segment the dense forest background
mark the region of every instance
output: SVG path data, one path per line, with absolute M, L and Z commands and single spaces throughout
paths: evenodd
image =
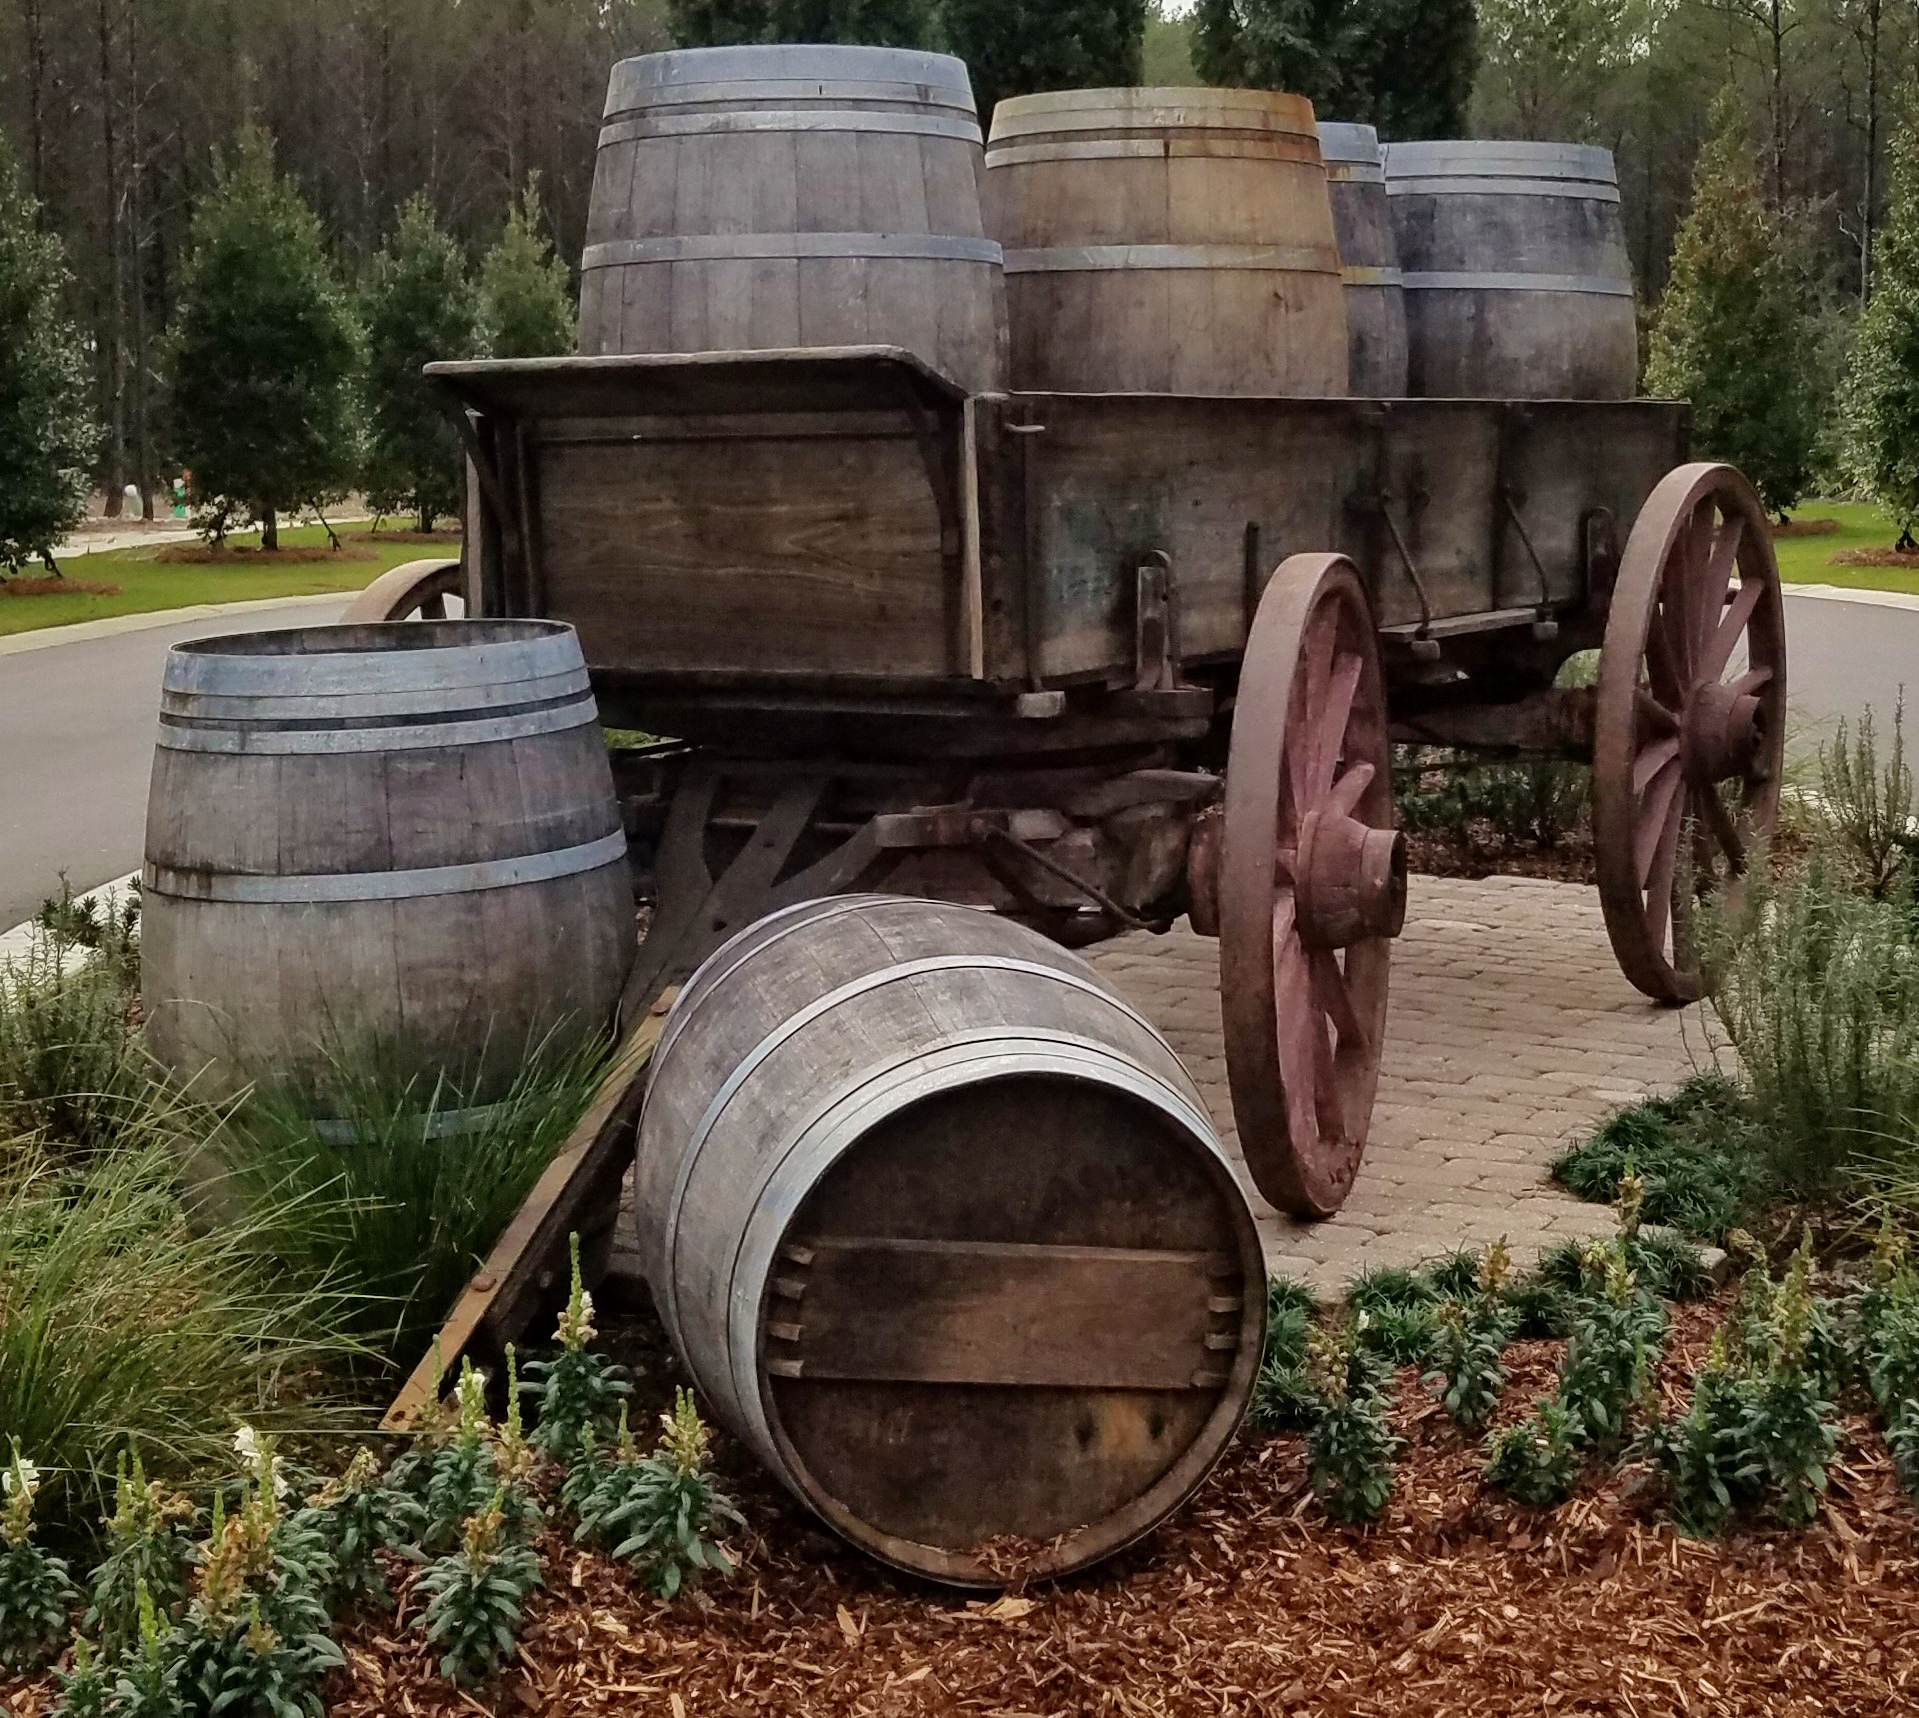
M 1242 81 L 1305 89 L 1328 118 L 1376 119 L 1387 135 L 1465 133 L 1592 141 L 1615 151 L 1642 306 L 1658 303 L 1715 97 L 1730 84 L 1742 97 L 1754 165 L 1837 375 L 1852 316 L 1868 292 L 1873 239 L 1885 216 L 1888 139 L 1901 90 L 1919 60 L 1919 0 L 1122 0 L 408 0 L 0 0 L 0 133 L 73 270 L 71 311 L 83 330 L 103 436 L 99 479 L 110 495 L 140 468 L 151 477 L 159 341 L 173 316 L 193 211 L 245 126 L 259 125 L 318 216 L 345 275 L 357 280 L 415 195 L 473 252 L 495 241 L 531 173 L 558 253 L 572 265 L 580 252 L 605 75 L 616 58 L 688 41 L 813 38 L 921 42 L 964 50 L 985 96 L 1060 83 Z

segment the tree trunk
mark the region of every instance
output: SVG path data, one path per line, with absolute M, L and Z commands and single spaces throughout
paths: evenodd
M 114 117 L 115 91 L 112 58 L 112 26 L 110 0 L 97 0 L 96 11 L 104 168 L 105 248 L 109 264 L 109 286 L 104 361 L 107 396 L 107 434 L 103 454 L 102 473 L 108 517 L 120 517 L 125 476 L 126 417 L 125 262 L 122 240 L 124 226 Z
M 128 0 L 127 63 L 129 98 L 128 242 L 132 266 L 133 356 L 133 442 L 135 477 L 142 498 L 142 517 L 150 521 L 154 516 L 153 483 L 148 408 L 148 378 L 149 358 L 146 293 L 146 216 L 144 194 L 145 153 L 143 133 L 142 59 L 139 24 L 141 0 Z
M 261 516 L 261 549 L 265 551 L 275 551 L 279 547 L 277 535 L 277 516 L 274 508 L 268 507 L 263 510 Z
M 1863 307 L 1870 297 L 1876 195 L 1879 121 L 1879 67 L 1882 9 L 1882 0 L 1870 0 L 1867 13 L 1867 126 L 1860 247 L 1860 301 Z
M 44 94 L 46 75 L 46 55 L 41 0 L 25 0 L 28 53 L 27 75 L 29 111 L 29 168 L 31 189 L 37 202 L 44 203 Z

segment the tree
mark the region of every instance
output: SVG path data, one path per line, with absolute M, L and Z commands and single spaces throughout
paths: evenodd
M 1714 105 L 1712 134 L 1695 167 L 1692 205 L 1675 238 L 1671 276 L 1653 326 L 1646 386 L 1652 394 L 1689 397 L 1694 408 L 1694 440 L 1699 452 L 1740 466 L 1769 507 L 1781 515 L 1797 501 L 1807 479 L 1819 423 L 1807 356 L 1812 344 L 1801 276 L 1790 255 L 1792 227 L 1767 207 L 1752 168 L 1743 103 L 1729 87 Z
M 943 0 L 939 19 L 948 48 L 967 62 L 982 121 L 987 124 L 998 100 L 1043 90 L 1137 85 L 1141 79 L 1148 0 L 1057 0 L 1039 7 L 1026 0 Z
M 1899 528 L 1898 549 L 1914 550 L 1913 526 L 1919 522 L 1919 90 L 1908 92 L 1905 119 L 1891 141 L 1892 168 L 1887 217 L 1878 239 L 1870 300 L 1859 321 L 1845 393 L 1845 417 L 1848 463 L 1856 479 L 1892 516 Z
M 929 0 L 668 0 L 669 25 L 676 45 L 684 47 L 762 43 L 837 43 L 908 47 L 926 47 L 930 38 Z
M 479 281 L 481 340 L 489 356 L 507 359 L 565 355 L 577 349 L 577 316 L 569 291 L 569 273 L 545 234 L 536 174 L 528 178 L 521 200 L 510 208 L 504 232 L 482 260 Z
M 217 165 L 213 190 L 195 213 L 179 312 L 170 337 L 170 401 L 177 452 L 192 474 L 193 499 L 211 536 L 221 537 L 237 513 L 261 523 L 263 549 L 276 549 L 279 513 L 345 493 L 358 466 L 354 393 L 361 344 L 352 305 L 334 273 L 318 220 L 294 186 L 278 174 L 267 135 L 252 128 L 242 131 L 232 162 Z
M 0 143 L 0 574 L 17 572 L 31 558 L 57 574 L 54 553 L 57 542 L 85 516 L 90 468 L 101 433 L 88 411 L 88 372 L 81 336 L 60 307 L 68 276 L 59 238 L 38 231 L 37 204 L 27 190 L 22 173 Z
M 1462 134 L 1476 66 L 1476 26 L 1473 0 L 1202 0 L 1195 18 L 1195 64 L 1210 80 L 1306 94 L 1322 119 L 1373 124 L 1385 138 L 1400 140 Z
M 362 297 L 367 337 L 366 396 L 367 453 L 363 485 L 376 512 L 412 509 L 427 532 L 437 517 L 458 510 L 463 459 L 455 428 L 421 374 L 423 365 L 433 360 L 470 357 L 479 348 L 478 311 L 464 256 L 457 242 L 441 228 L 426 198 L 417 195 L 403 208 L 393 236 L 371 265 Z

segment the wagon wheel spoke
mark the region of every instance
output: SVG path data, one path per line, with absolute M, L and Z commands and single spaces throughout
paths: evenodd
M 1234 709 L 1219 880 L 1222 997 L 1229 1076 L 1240 1143 L 1255 1183 L 1271 1202 L 1304 1217 L 1329 1216 L 1346 1196 L 1363 1150 L 1376 1088 L 1389 967 L 1386 950 L 1403 914 L 1403 848 L 1391 828 L 1390 759 L 1374 622 L 1358 574 L 1343 557 L 1293 556 L 1269 580 L 1249 636 Z
M 1701 996 L 1705 985 L 1683 923 L 1693 900 L 1738 887 L 1754 840 L 1764 840 L 1776 813 L 1785 695 L 1783 606 L 1764 511 L 1747 482 L 1729 467 L 1702 463 L 1676 469 L 1653 490 L 1631 531 L 1614 590 L 1602 652 L 1595 715 L 1593 793 L 1595 860 L 1609 934 L 1623 971 L 1637 987 L 1660 1000 L 1685 1001 Z M 1745 662 L 1729 683 L 1724 677 L 1743 649 Z M 1682 852 L 1691 876 L 1678 878 Z

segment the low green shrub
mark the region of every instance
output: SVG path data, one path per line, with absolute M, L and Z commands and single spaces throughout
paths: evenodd
M 1866 708 L 1853 729 L 1842 716 L 1831 743 L 1821 743 L 1818 754 L 1819 820 L 1832 844 L 1866 894 L 1882 900 L 1911 890 L 1919 867 L 1919 827 L 1913 775 L 1904 758 L 1904 692 L 1902 686 L 1894 709 L 1890 753 L 1880 760 L 1873 709 Z
M 1321 1326 L 1310 1332 L 1307 1371 L 1321 1408 L 1306 1436 L 1311 1487 L 1326 1511 L 1336 1519 L 1356 1523 L 1374 1520 L 1384 1512 L 1393 1491 L 1394 1459 L 1403 1441 L 1389 1429 L 1384 1381 L 1378 1365 L 1361 1346 L 1353 1326 L 1336 1331 Z M 1355 1325 L 1367 1315 L 1356 1314 Z
M 1485 1426 L 1496 1410 L 1506 1377 L 1500 1358 L 1513 1333 L 1515 1320 L 1505 1298 L 1510 1276 L 1510 1256 L 1503 1240 L 1486 1249 L 1474 1290 L 1466 1296 L 1446 1301 L 1438 1312 L 1431 1349 L 1434 1370 L 1424 1381 L 1440 1387 L 1441 1404 L 1460 1429 L 1474 1433 Z
M 1573 1327 L 1560 1371 L 1558 1397 L 1567 1412 L 1576 1441 L 1584 1449 L 1600 1455 L 1616 1454 L 1629 1436 L 1631 1413 L 1661 1346 L 1664 1330 L 1663 1304 L 1636 1282 L 1622 1239 L 1609 1244 L 1587 1243 L 1584 1254 L 1585 1291 L 1576 1303 Z
M 1580 1446 L 1577 1428 L 1570 1412 L 1558 1399 L 1548 1397 L 1538 1402 L 1531 1417 L 1503 1428 L 1493 1437 L 1489 1459 L 1483 1474 L 1485 1481 L 1530 1506 L 1547 1506 L 1565 1499 L 1577 1479 L 1580 1463 Z
M 1398 821 L 1406 829 L 1450 836 L 1469 851 L 1478 851 L 1484 835 L 1505 846 L 1553 850 L 1588 819 L 1590 802 L 1590 770 L 1583 764 L 1544 757 L 1494 762 L 1483 754 L 1419 745 L 1395 745 L 1393 753 L 1393 779 Z
M 27 1142 L 0 1151 L 0 1423 L 46 1469 L 49 1520 L 58 1523 L 96 1519 L 112 1507 L 115 1457 L 132 1440 L 163 1479 L 176 1479 L 225 1467 L 235 1421 L 317 1429 L 349 1423 L 354 1416 L 332 1381 L 360 1349 L 341 1329 L 341 1300 L 324 1282 L 291 1285 L 275 1276 L 261 1227 L 246 1223 L 200 1235 L 186 1225 L 176 1195 L 173 1156 L 165 1144 L 139 1140 L 73 1167 Z
M 283 1267 L 301 1280 L 326 1281 L 353 1295 L 354 1327 L 402 1369 L 418 1361 L 442 1317 L 591 1101 L 605 1062 L 598 1047 L 572 1052 L 536 1048 L 505 1097 L 480 1107 L 449 1081 L 392 1074 L 381 1057 L 332 1054 L 327 1094 L 291 1087 L 261 1087 L 228 1115 L 207 1144 L 223 1174 L 222 1203 L 241 1206 Z M 479 1117 L 457 1126 L 452 1117 L 476 1108 Z
M 432 1564 L 419 1578 L 418 1589 L 430 1600 L 415 1622 L 431 1642 L 446 1649 L 440 1663 L 442 1676 L 469 1687 L 483 1681 L 516 1653 L 515 1640 L 527 1596 L 541 1583 L 539 1559 L 534 1549 L 509 1537 L 499 1492 L 490 1501 L 460 1524 L 460 1549 Z

